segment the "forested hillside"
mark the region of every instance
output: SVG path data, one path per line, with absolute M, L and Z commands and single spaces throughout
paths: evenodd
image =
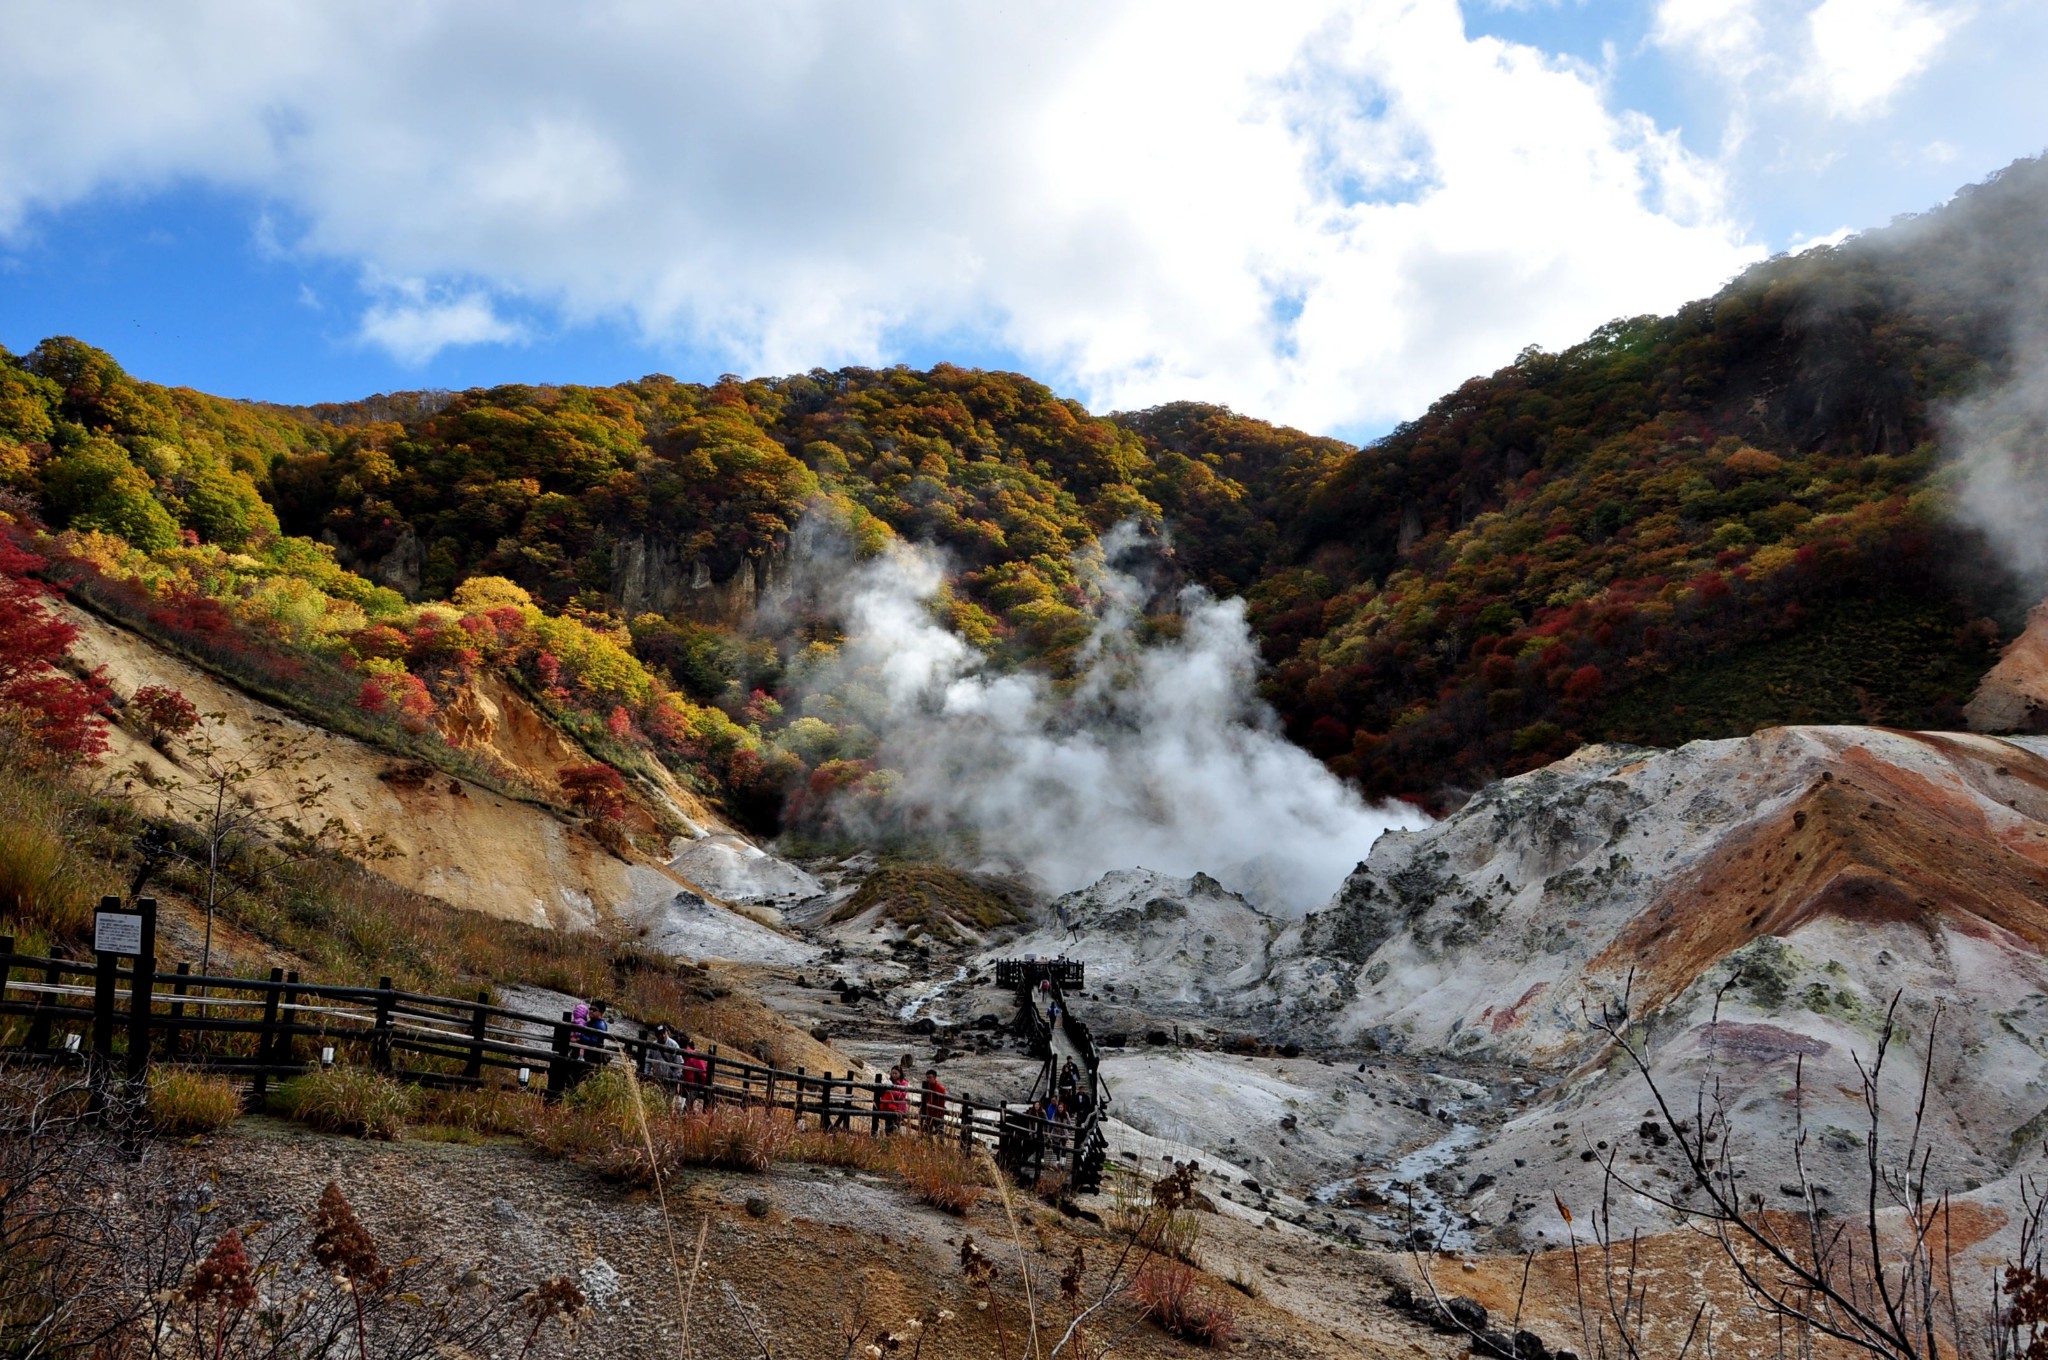
M 0 361 L 0 506 L 15 538 L 84 599 L 256 688 L 392 743 L 435 748 L 438 711 L 478 666 L 496 667 L 623 769 L 654 758 L 764 828 L 799 786 L 817 793 L 872 777 L 863 732 L 801 708 L 789 674 L 836 644 L 816 623 L 758 611 L 788 581 L 799 520 L 830 520 L 857 553 L 896 537 L 941 545 L 956 573 L 939 606 L 959 633 L 1001 665 L 1064 670 L 1092 627 L 1085 559 L 1100 533 L 1127 519 L 1154 531 L 1175 580 L 1246 597 L 1270 666 L 1269 693 L 1296 738 L 1370 791 L 1436 803 L 1599 736 L 1669 743 L 1793 720 L 1949 724 L 2026 601 L 1949 511 L 1937 412 L 2007 361 L 2012 299 L 2032 296 L 2048 172 L 2028 161 L 1937 212 L 1835 247 L 1769 262 L 1674 316 L 1617 321 L 1561 355 L 1531 350 L 1363 450 L 1190 402 L 1102 418 L 1016 374 L 856 369 L 700 385 L 654 376 L 608 388 L 516 386 L 284 410 L 136 382 L 108 354 L 63 337 Z

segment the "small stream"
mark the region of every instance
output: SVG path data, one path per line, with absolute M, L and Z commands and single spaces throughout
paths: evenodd
M 954 976 L 950 979 L 939 982 L 926 991 L 907 1002 L 899 1011 L 899 1019 L 906 1022 L 916 1019 L 919 1013 L 947 991 L 967 978 L 970 970 L 964 965 L 956 965 Z
M 1387 1198 L 1389 1208 L 1364 1212 L 1376 1222 L 1400 1235 L 1416 1227 L 1425 1231 L 1433 1244 L 1440 1238 L 1444 1248 L 1463 1249 L 1474 1242 L 1462 1216 L 1425 1182 L 1427 1174 L 1449 1167 L 1459 1155 L 1479 1142 L 1483 1131 L 1479 1125 L 1458 1122 L 1443 1138 L 1406 1154 L 1380 1171 L 1347 1177 L 1318 1187 L 1311 1196 L 1319 1204 L 1339 1204 L 1352 1187 L 1362 1182 L 1371 1185 Z

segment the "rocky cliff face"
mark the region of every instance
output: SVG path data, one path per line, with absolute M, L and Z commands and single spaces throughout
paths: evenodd
M 2001 733 L 2048 730 L 2048 601 L 2031 610 L 2024 632 L 2005 648 L 1998 663 L 1985 676 L 1971 700 L 1963 710 L 1972 731 Z
M 746 624 L 764 604 L 787 599 L 792 589 L 792 554 L 786 547 L 748 557 L 724 580 L 715 579 L 708 563 L 701 556 L 686 562 L 674 540 L 640 533 L 622 538 L 613 548 L 610 600 L 630 617 L 639 613 L 682 614 L 702 622 L 734 626 Z

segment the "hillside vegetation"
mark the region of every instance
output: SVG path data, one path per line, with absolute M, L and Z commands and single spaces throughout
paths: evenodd
M 1267 690 L 1294 737 L 1368 790 L 1443 805 L 1492 776 L 1538 764 L 1595 737 L 1677 742 L 1790 720 L 1949 724 L 2024 603 L 1950 512 L 1938 411 L 2009 361 L 2006 299 L 2029 294 L 2048 169 L 2027 161 L 1927 217 L 1758 267 L 1677 315 L 1616 321 L 1562 354 L 1530 350 L 1364 449 L 1189 402 L 1102 418 L 1014 373 L 853 369 L 699 385 L 655 375 L 609 388 L 510 386 L 284 410 L 137 382 L 109 355 L 66 337 L 0 359 L 0 505 L 14 538 L 83 601 L 260 693 L 370 740 L 482 778 L 474 757 L 443 741 L 436 721 L 479 666 L 500 671 L 598 756 L 631 773 L 658 763 L 759 830 L 776 826 L 788 795 L 875 784 L 873 737 L 826 705 L 807 711 L 791 677 L 830 658 L 839 640 L 825 621 L 760 614 L 800 567 L 799 522 L 827 523 L 855 554 L 899 538 L 938 544 L 953 570 L 936 608 L 995 664 L 1066 673 L 1093 625 L 1089 563 L 1105 530 L 1127 520 L 1152 530 L 1166 585 L 1245 595 L 1270 667 Z

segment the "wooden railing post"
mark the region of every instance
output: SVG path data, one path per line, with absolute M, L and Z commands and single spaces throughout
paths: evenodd
M 129 1048 L 127 1058 L 127 1073 L 131 1080 L 141 1080 L 147 1069 L 151 1054 L 151 1015 L 156 967 L 156 942 L 157 904 L 155 898 L 138 898 L 133 909 L 141 918 L 141 951 L 131 964 L 130 989 Z
M 797 1066 L 795 1074 L 792 1102 L 792 1125 L 800 1125 L 803 1112 L 803 1101 L 806 1070 L 805 1066 Z
M 572 1012 L 563 1012 L 561 1022 L 554 1026 L 545 1095 L 547 1103 L 558 1102 L 571 1086 L 569 1066 L 571 1062 L 571 1026 Z
M 270 985 L 264 989 L 263 1013 L 258 1033 L 256 1048 L 257 1060 L 253 1084 L 252 1099 L 259 1110 L 267 1098 L 269 1083 L 269 1060 L 274 1047 L 275 1035 L 285 970 L 274 967 L 271 971 Z
M 165 1027 L 164 1044 L 167 1057 L 175 1058 L 182 1052 L 183 1040 L 184 999 L 189 993 L 190 961 L 178 963 L 176 970 L 177 979 L 173 985 L 173 998 Z
M 115 1011 L 115 988 L 119 956 L 109 953 L 97 953 L 96 957 L 93 1013 L 90 1051 L 95 1061 L 109 1064 L 112 1058 Z
M 54 991 L 46 990 L 37 995 L 26 1042 L 28 1049 L 36 1052 L 47 1051 L 51 1046 L 51 1013 L 57 1003 Z M 50 961 L 43 969 L 43 983 L 46 989 L 53 989 L 61 983 L 63 972 L 57 961 L 65 956 L 62 947 L 52 946 L 49 955 Z
M 471 1045 L 463 1076 L 470 1081 L 481 1082 L 487 1023 L 486 1007 L 490 997 L 489 991 L 480 989 L 477 994 L 477 1005 L 473 1012 L 470 1029 Z
M 370 1060 L 373 1070 L 387 1073 L 392 1069 L 393 1055 L 392 1045 L 394 996 L 393 978 L 381 975 L 378 985 L 378 993 L 374 1006 L 373 1032 L 370 1044 Z
M 278 1022 L 273 1031 L 271 1063 L 281 1070 L 297 1067 L 296 1042 L 293 1030 L 298 1023 L 290 1012 L 295 1009 L 299 999 L 294 987 L 299 981 L 299 973 L 294 969 L 285 975 L 286 988 L 278 997 Z

